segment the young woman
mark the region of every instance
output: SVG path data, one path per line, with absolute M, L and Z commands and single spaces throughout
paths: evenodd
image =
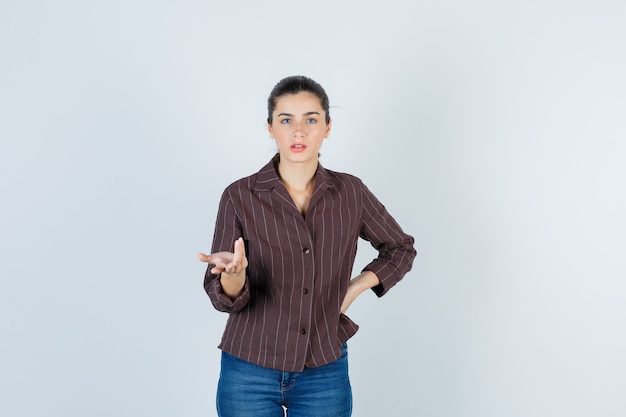
M 217 408 L 219 417 L 282 417 L 284 409 L 289 417 L 346 417 L 351 415 L 352 397 L 348 374 L 346 341 L 357 332 L 358 326 L 345 315 L 352 302 L 364 291 L 370 288 L 381 297 L 410 270 L 415 254 L 413 238 L 404 232 L 383 206 L 357 177 L 325 169 L 318 161 L 320 147 L 330 133 L 332 125 L 327 94 L 319 84 L 307 77 L 293 76 L 281 80 L 273 89 L 268 100 L 268 131 L 278 147 L 278 153 L 259 172 L 230 184 L 224 192 L 220 201 L 211 254 L 198 254 L 200 260 L 209 263 L 203 285 L 216 310 L 230 313 L 221 342 L 222 357 L 217 396 Z M 359 236 L 368 241 L 380 254 L 362 272 L 351 279 Z

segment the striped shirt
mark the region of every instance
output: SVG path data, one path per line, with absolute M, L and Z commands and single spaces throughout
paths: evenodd
M 211 252 L 232 251 L 235 240 L 243 236 L 248 262 L 244 291 L 233 301 L 222 292 L 218 275 L 211 274 L 209 264 L 203 284 L 214 308 L 230 314 L 219 348 L 241 359 L 264 367 L 293 372 L 330 363 L 341 356 L 340 347 L 356 333 L 359 326 L 339 311 L 351 278 L 359 237 L 369 241 L 380 255 L 364 268 L 377 274 L 381 284 L 372 289 L 380 298 L 410 270 L 415 256 L 414 239 L 404 232 L 383 206 L 360 180 L 354 176 L 325 169 L 318 163 L 314 188 L 306 216 L 300 213 L 277 174 L 278 154 L 256 174 L 234 182 L 223 192 L 219 207 Z

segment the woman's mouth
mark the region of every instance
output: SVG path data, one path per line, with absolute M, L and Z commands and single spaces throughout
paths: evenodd
M 302 152 L 306 149 L 306 145 L 297 143 L 290 146 L 290 148 L 292 151 L 293 152 Z

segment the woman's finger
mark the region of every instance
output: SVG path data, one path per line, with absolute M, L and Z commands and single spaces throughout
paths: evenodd
M 232 264 L 236 272 L 244 265 L 245 255 L 245 247 L 242 236 L 235 241 L 234 246 L 234 254 Z
M 200 261 L 205 262 L 209 262 L 210 258 L 209 256 L 203 253 L 198 253 L 197 256 Z

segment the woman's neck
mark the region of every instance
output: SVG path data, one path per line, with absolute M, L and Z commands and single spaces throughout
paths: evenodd
M 281 180 L 288 190 L 299 191 L 312 190 L 315 182 L 315 174 L 317 170 L 317 161 L 309 163 L 295 164 L 289 162 L 281 159 L 278 164 L 278 173 Z

